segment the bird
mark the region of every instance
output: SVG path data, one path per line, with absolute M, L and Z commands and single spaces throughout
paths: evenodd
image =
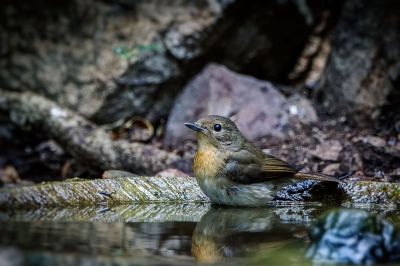
M 299 233 L 297 229 L 304 230 L 292 225 L 291 230 L 277 230 L 276 224 L 281 222 L 273 209 L 266 208 L 216 207 L 212 207 L 203 215 L 193 231 L 191 248 L 193 256 L 198 263 L 216 265 L 232 257 L 250 257 L 261 252 L 275 253 L 286 247 L 290 243 L 294 233 Z M 286 208 L 292 213 L 291 207 Z
M 196 132 L 197 142 L 197 149 L 193 161 L 193 171 L 198 184 L 203 192 L 210 198 L 211 202 L 218 205 L 239 206 L 264 206 L 270 203 L 273 199 L 276 193 L 284 186 L 296 182 L 296 180 L 307 179 L 334 182 L 340 182 L 337 178 L 323 174 L 299 172 L 299 168 L 291 165 L 280 159 L 264 152 L 258 147 L 244 137 L 233 121 L 226 117 L 215 115 L 211 115 L 199 119 L 195 122 L 185 123 L 185 126 Z

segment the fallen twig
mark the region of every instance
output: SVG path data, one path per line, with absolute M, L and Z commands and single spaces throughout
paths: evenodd
M 10 119 L 16 124 L 25 129 L 42 132 L 59 143 L 67 152 L 82 162 L 103 170 L 114 169 L 119 169 L 128 171 L 139 174 L 153 174 L 167 168 L 179 168 L 179 164 L 183 162 L 180 157 L 175 154 L 154 147 L 150 145 L 138 143 L 130 143 L 124 140 L 112 140 L 105 131 L 81 116 L 66 108 L 64 108 L 49 100 L 41 96 L 27 92 L 20 93 L 0 90 L 0 109 L 10 114 Z

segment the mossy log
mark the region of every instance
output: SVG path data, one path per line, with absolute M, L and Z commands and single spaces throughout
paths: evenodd
M 203 194 L 194 177 L 153 177 L 129 176 L 124 177 L 90 180 L 74 180 L 59 182 L 51 182 L 30 186 L 0 189 L 0 208 L 27 208 L 40 207 L 69 206 L 80 206 L 80 207 L 97 205 L 116 206 L 122 204 L 132 204 L 143 203 L 147 204 L 158 203 L 185 203 L 210 202 L 208 198 Z M 400 202 L 400 187 L 397 183 L 374 182 L 365 182 L 342 182 L 339 187 L 334 187 L 329 191 L 322 192 L 327 193 L 331 197 L 339 196 L 341 204 L 365 204 L 398 205 Z M 310 193 L 321 193 L 317 191 L 313 192 L 310 188 Z M 304 188 L 297 193 L 304 193 Z
M 144 203 L 148 204 L 153 203 L 178 203 L 209 202 L 208 198 L 201 191 L 194 178 L 180 177 L 120 177 L 122 178 L 87 180 L 74 180 L 58 182 L 51 182 L 30 186 L 19 187 L 6 189 L 0 189 L 0 208 L 30 208 L 43 206 L 47 207 L 60 206 L 89 206 L 105 204 L 112 206 L 122 204 Z
M 41 96 L 31 93 L 19 93 L 0 90 L 0 109 L 10 114 L 11 120 L 22 128 L 42 133 L 55 140 L 69 153 L 77 159 L 82 162 L 104 170 L 113 169 L 122 169 L 139 174 L 150 175 L 170 167 L 177 169 L 183 160 L 178 156 L 152 146 L 139 143 L 130 143 L 124 140 L 112 140 L 107 132 L 79 115 L 68 109 L 64 108 L 49 100 Z

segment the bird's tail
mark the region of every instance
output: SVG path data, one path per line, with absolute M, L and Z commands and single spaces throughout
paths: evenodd
M 295 172 L 294 178 L 301 179 L 309 179 L 321 181 L 338 182 L 340 182 L 340 180 L 335 177 L 327 175 L 315 173 L 309 173 L 297 172 L 296 174 Z

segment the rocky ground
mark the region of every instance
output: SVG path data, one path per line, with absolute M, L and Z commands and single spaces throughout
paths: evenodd
M 0 92 L 0 180 L 2 185 L 65 179 L 72 177 L 97 178 L 109 167 L 152 175 L 166 169 L 162 174 L 192 175 L 190 164 L 194 151 L 193 134 L 183 127 L 183 123 L 211 113 L 231 117 L 246 136 L 268 152 L 295 164 L 304 165 L 306 170 L 336 175 L 354 172 L 352 179 L 398 181 L 400 173 L 400 131 L 399 88 L 400 64 L 398 4 L 394 0 L 384 4 L 359 0 L 314 2 L 291 1 L 271 1 L 249 5 L 244 1 L 177 1 L 170 5 L 160 5 L 154 1 L 72 1 L 61 6 L 53 5 L 51 1 L 41 0 L 38 5 L 48 7 L 41 9 L 29 3 L 18 4 L 6 1 L 0 20 L 1 53 Z M 45 97 L 48 108 L 38 110 L 25 96 L 30 93 L 35 97 Z M 111 141 L 94 145 L 91 139 L 97 132 Z M 75 130 L 85 141 L 82 153 L 77 139 L 65 129 Z M 49 126 L 53 116 L 59 116 L 60 128 Z M 64 119 L 63 113 L 54 112 L 53 107 L 71 113 L 71 120 Z M 121 155 L 121 161 L 113 155 L 120 153 L 132 152 L 132 161 Z M 160 151 L 171 163 L 160 161 L 154 151 Z M 67 121 L 81 121 L 71 128 Z M 146 170 L 150 156 L 152 166 Z M 135 158 L 140 153 L 144 158 Z
M 400 146 L 399 135 L 393 125 L 380 125 L 376 121 L 373 127 L 361 129 L 347 120 L 345 116 L 331 116 L 316 111 L 310 100 L 300 94 L 285 96 L 279 86 L 247 76 L 237 74 L 219 65 L 210 65 L 189 83 L 177 99 L 166 126 L 155 130 L 150 122 L 145 119 L 130 120 L 123 126 L 105 129 L 110 139 L 123 140 L 131 143 L 139 141 L 155 147 L 163 148 L 182 157 L 186 163 L 173 175 L 191 175 L 190 163 L 195 150 L 194 135 L 183 126 L 184 121 L 193 121 L 202 116 L 213 112 L 232 117 L 244 134 L 267 152 L 286 160 L 292 164 L 303 165 L 305 170 L 339 176 L 350 172 L 354 173 L 352 180 L 398 181 L 400 176 Z M 11 124 L 7 127 L 3 127 L 2 145 L 6 148 L 1 150 L 1 169 L 0 176 L 2 183 L 25 183 L 31 181 L 59 180 L 74 176 L 89 177 L 100 177 L 101 169 L 84 165 L 69 155 L 53 140 L 43 141 L 38 134 L 22 131 Z M 167 170 L 163 175 L 173 173 Z M 258 104 L 249 105 L 249 102 Z M 7 139 L 7 134 L 12 137 Z

